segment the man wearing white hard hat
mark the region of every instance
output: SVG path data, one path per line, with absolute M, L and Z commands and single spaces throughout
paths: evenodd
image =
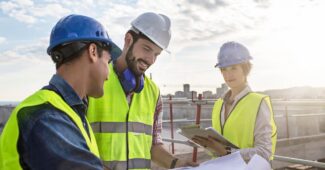
M 162 121 L 162 103 L 159 89 L 155 83 L 145 75 L 145 71 L 153 64 L 162 51 L 167 49 L 171 37 L 170 26 L 171 26 L 170 19 L 165 15 L 148 12 L 142 14 L 132 21 L 130 30 L 125 34 L 123 51 L 118 59 L 114 61 L 109 67 L 111 75 L 104 85 L 105 90 L 103 98 L 97 99 L 89 98 L 88 118 L 95 133 L 98 144 L 101 159 L 107 167 L 114 170 L 137 169 L 151 169 L 151 159 L 162 167 L 169 168 L 198 165 L 188 161 L 184 161 L 176 158 L 164 149 L 161 137 Z

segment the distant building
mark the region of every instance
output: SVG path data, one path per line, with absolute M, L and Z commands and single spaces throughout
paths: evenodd
M 184 98 L 185 96 L 183 91 L 176 91 L 175 94 L 175 98 Z
M 183 84 L 183 89 L 184 93 L 190 93 L 190 84 Z
M 205 91 L 201 94 L 203 94 L 203 98 L 208 99 L 209 99 L 213 98 L 213 94 L 212 91 Z
M 198 97 L 198 92 L 196 91 L 190 91 L 190 84 L 183 84 L 183 91 L 176 91 L 174 97 L 176 98 L 180 98 L 197 99 Z M 205 99 L 214 99 L 218 98 L 224 94 L 228 89 L 228 87 L 224 82 L 221 86 L 221 88 L 217 88 L 216 95 L 215 93 L 214 95 L 212 91 L 205 91 L 202 93 L 202 97 Z
M 216 98 L 219 98 L 227 92 L 228 88 L 228 87 L 224 82 L 221 86 L 221 88 L 217 88 L 216 93 Z
M 222 83 L 222 84 L 221 88 L 224 89 L 228 89 L 228 87 L 226 83 Z
M 170 95 L 173 99 L 175 96 L 171 94 L 167 94 L 165 95 L 161 95 L 162 98 L 168 98 L 169 100 Z
M 190 98 L 191 100 L 193 95 L 193 99 L 197 99 L 198 93 L 195 91 L 191 91 L 191 95 Z
M 272 100 L 273 99 L 280 99 L 287 100 L 296 99 L 303 100 L 307 99 L 320 100 L 324 100 L 325 98 L 325 87 L 317 87 L 319 88 L 304 86 L 306 87 L 295 87 L 284 89 L 276 89 L 272 90 L 260 91 L 260 92 L 270 96 Z M 220 87 L 216 88 L 216 93 L 214 94 L 213 92 L 209 91 L 203 91 L 202 96 L 205 99 L 216 99 L 221 97 L 227 92 L 229 88 L 228 88 L 227 84 L 223 83 Z M 183 91 L 176 91 L 174 96 L 172 97 L 179 98 L 183 98 L 192 99 L 192 95 L 194 99 L 198 99 L 198 92 L 194 91 L 190 91 L 190 84 L 183 84 Z M 161 97 L 167 98 L 171 95 L 164 95 Z

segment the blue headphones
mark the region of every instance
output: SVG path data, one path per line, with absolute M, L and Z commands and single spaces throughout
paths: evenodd
M 144 87 L 144 77 L 142 74 L 140 77 L 136 77 L 132 71 L 128 68 L 125 70 L 120 74 L 118 74 L 119 79 L 123 88 L 126 93 L 132 93 L 130 92 L 140 93 Z

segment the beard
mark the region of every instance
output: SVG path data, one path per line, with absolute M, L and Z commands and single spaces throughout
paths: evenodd
M 139 71 L 137 67 L 138 59 L 137 61 L 133 54 L 133 48 L 134 42 L 129 49 L 126 55 L 126 60 L 128 67 L 135 75 L 135 76 L 139 77 L 143 75 L 144 73 L 144 72 L 140 70 Z

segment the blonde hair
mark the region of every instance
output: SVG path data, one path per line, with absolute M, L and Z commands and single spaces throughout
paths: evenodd
M 241 63 L 240 66 L 242 69 L 246 77 L 248 76 L 252 68 L 252 64 L 248 61 L 247 62 Z

